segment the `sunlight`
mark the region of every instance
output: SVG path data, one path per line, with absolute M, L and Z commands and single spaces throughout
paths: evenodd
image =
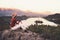
M 56 12 L 60 12 L 60 0 L 0 0 L 0 7 L 5 8 L 15 8 L 26 11 L 27 10 L 29 10 L 35 12 L 40 12 L 47 11 Z

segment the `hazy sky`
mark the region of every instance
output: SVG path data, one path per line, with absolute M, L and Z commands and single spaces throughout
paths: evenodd
M 60 0 L 0 0 L 0 7 L 5 8 L 15 8 L 20 9 L 26 11 L 24 10 L 29 10 L 37 12 L 49 11 L 54 12 L 60 12 Z

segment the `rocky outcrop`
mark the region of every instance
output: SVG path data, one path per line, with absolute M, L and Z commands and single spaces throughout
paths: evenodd
M 29 31 L 14 31 L 6 30 L 1 32 L 0 33 L 0 40 L 44 40 L 44 38 L 42 38 L 39 34 Z

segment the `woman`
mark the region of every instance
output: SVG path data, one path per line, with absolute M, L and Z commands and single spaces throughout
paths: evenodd
M 10 27 L 14 27 L 17 22 L 16 18 L 17 14 L 15 13 L 13 13 L 12 16 L 11 20 Z

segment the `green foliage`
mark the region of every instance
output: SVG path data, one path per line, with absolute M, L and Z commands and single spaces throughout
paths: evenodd
M 43 25 L 32 25 L 30 26 L 29 26 L 28 30 L 38 33 L 41 35 L 42 33 L 42 37 L 52 40 L 60 40 L 60 26 L 54 27 L 55 26 Z

